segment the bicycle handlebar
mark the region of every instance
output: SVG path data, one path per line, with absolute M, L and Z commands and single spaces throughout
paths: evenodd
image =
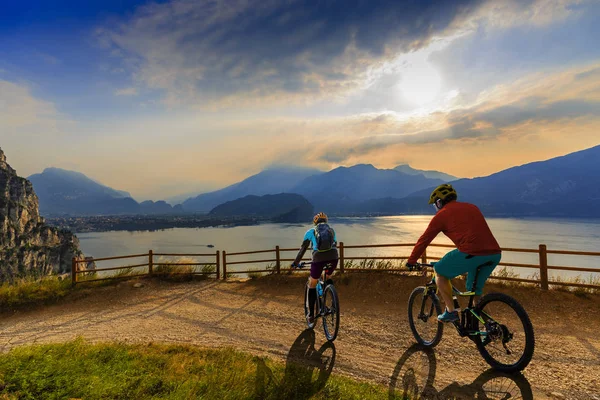
M 301 262 L 294 267 L 293 263 L 292 266 L 292 268 L 296 269 L 300 269 L 304 268 L 308 263 L 309 265 L 313 262 L 303 262 L 305 261 Z
M 417 263 L 413 265 L 408 265 L 407 263 L 407 269 L 408 267 L 409 271 L 420 271 L 425 267 L 433 267 L 433 264 L 427 263 Z

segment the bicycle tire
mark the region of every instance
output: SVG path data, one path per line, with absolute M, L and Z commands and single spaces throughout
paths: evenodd
M 329 317 L 332 315 L 323 315 L 322 319 L 324 331 L 326 337 L 329 342 L 333 342 L 336 338 L 339 330 L 340 314 L 339 299 L 337 293 L 334 286 L 331 284 L 326 286 L 323 295 L 323 303 L 322 307 L 325 308 L 327 307 L 327 299 L 331 297 L 332 303 L 332 307 L 329 308 L 333 310 L 333 317 L 331 321 L 335 324 L 331 328 L 330 323 Z
M 417 287 L 412 292 L 409 298 L 408 305 L 408 317 L 411 330 L 417 342 L 423 346 L 432 348 L 439 344 L 443 334 L 443 323 L 436 320 L 438 315 L 442 313 L 440 302 L 435 293 L 427 297 L 431 298 L 433 307 L 435 308 L 436 314 L 429 316 L 434 318 L 437 323 L 437 329 L 435 335 L 432 340 L 425 340 L 418 331 L 415 322 L 413 312 L 413 304 L 421 294 L 424 302 L 427 299 L 422 295 L 426 291 L 426 287 Z
M 522 371 L 530 362 L 533 356 L 535 347 L 535 339 L 533 326 L 527 313 L 517 300 L 503 293 L 491 293 L 482 297 L 474 309 L 480 316 L 485 306 L 493 302 L 500 302 L 506 304 L 516 313 L 522 323 L 525 334 L 525 346 L 522 354 L 518 361 L 512 364 L 505 364 L 495 359 L 489 352 L 480 337 L 480 340 L 475 340 L 476 345 L 480 353 L 486 362 L 494 369 L 498 371 L 511 373 L 512 372 Z M 476 319 L 478 330 L 480 322 Z

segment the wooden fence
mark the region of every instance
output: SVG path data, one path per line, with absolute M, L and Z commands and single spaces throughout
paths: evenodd
M 99 281 L 103 280 L 112 279 L 140 277 L 144 277 L 156 275 L 155 266 L 162 266 L 173 267 L 182 266 L 214 266 L 214 271 L 173 272 L 169 271 L 168 275 L 215 275 L 217 279 L 220 279 L 220 250 L 213 253 L 191 254 L 165 253 L 155 253 L 151 250 L 147 253 L 131 255 L 99 258 L 90 258 L 83 260 L 72 259 L 72 282 L 74 285 L 78 283 Z M 123 266 L 104 268 L 98 268 L 90 270 L 77 270 L 78 264 L 86 264 L 104 261 L 126 259 L 132 258 L 144 258 L 147 262 Z M 167 262 L 161 261 L 157 263 L 153 260 L 155 256 L 172 257 L 209 257 L 213 260 L 205 262 Z M 98 276 L 98 273 L 102 273 L 108 271 L 128 271 L 147 267 L 146 271 L 139 273 L 108 276 Z M 80 280 L 78 275 L 84 275 L 84 279 Z M 94 277 L 89 278 L 90 275 Z
M 140 257 L 148 257 L 148 263 L 95 270 L 96 272 L 148 266 L 148 272 L 136 275 L 129 275 L 125 277 L 144 276 L 153 275 L 153 256 L 210 256 L 215 257 L 215 262 L 205 263 L 171 263 L 167 265 L 212 265 L 216 266 L 216 271 L 202 274 L 215 274 L 218 280 L 221 276 L 224 280 L 231 274 L 260 273 L 271 273 L 278 274 L 292 270 L 289 266 L 293 260 L 298 248 L 281 248 L 277 246 L 271 249 L 237 252 L 230 252 L 222 251 L 222 263 L 220 263 L 220 252 L 209 254 L 183 254 L 153 253 L 151 249 L 149 253 L 128 256 L 103 258 L 88 260 L 73 260 L 73 269 L 72 278 L 74 284 L 78 282 L 77 274 L 89 274 L 91 271 L 76 271 L 76 263 L 84 263 L 88 262 Z M 501 262 L 499 266 L 526 268 L 539 271 L 539 279 L 520 278 L 499 276 L 491 276 L 490 279 L 538 284 L 544 290 L 548 290 L 550 285 L 600 289 L 600 285 L 589 283 L 571 282 L 550 280 L 548 272 L 552 270 L 563 271 L 588 272 L 600 274 L 600 268 L 587 268 L 581 267 L 548 265 L 548 254 L 580 256 L 600 257 L 600 252 L 569 251 L 563 250 L 549 250 L 546 245 L 540 244 L 537 249 L 509 248 L 502 248 L 503 254 L 510 253 L 533 253 L 538 255 L 538 263 L 534 264 L 506 262 Z M 338 246 L 339 256 L 339 265 L 338 269 L 340 273 L 377 271 L 382 272 L 399 272 L 399 268 L 372 268 L 348 267 L 345 262 L 356 260 L 406 260 L 409 255 L 399 256 L 348 256 L 344 253 L 349 249 L 406 248 L 408 253 L 416 243 L 357 245 L 346 245 L 341 241 Z M 228 271 L 228 267 L 233 265 L 260 264 L 270 263 L 265 268 Z M 425 252 L 420 259 L 422 263 L 439 260 L 441 257 L 429 256 Z M 450 248 L 456 247 L 448 244 L 430 244 L 429 247 Z M 238 259 L 242 256 L 256 255 L 261 254 L 261 259 Z M 110 276 L 92 279 L 86 279 L 85 282 L 112 278 Z M 281 253 L 295 253 L 285 258 Z

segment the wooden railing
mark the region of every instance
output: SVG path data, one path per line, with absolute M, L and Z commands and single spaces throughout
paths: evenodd
M 589 268 L 581 267 L 548 265 L 547 258 L 549 254 L 600 257 L 600 252 L 569 251 L 561 250 L 548 250 L 546 245 L 540 244 L 538 249 L 510 248 L 502 248 L 503 253 L 527 253 L 538 254 L 539 264 L 534 264 L 507 262 L 501 262 L 499 266 L 527 268 L 538 270 L 540 279 L 534 279 L 498 276 L 491 276 L 490 279 L 538 284 L 543 289 L 547 291 L 550 285 L 565 286 L 600 289 L 600 285 L 575 282 L 554 281 L 549 279 L 548 270 L 587 272 L 600 274 L 600 268 Z M 298 248 L 290 249 L 282 249 L 277 245 L 274 249 L 228 253 L 223 251 L 223 275 L 225 279 L 228 265 L 268 263 L 275 263 L 275 268 L 271 269 L 249 270 L 236 270 L 235 273 L 246 273 L 250 272 L 261 273 L 267 272 L 276 273 L 283 271 L 291 271 L 291 268 L 281 268 L 283 262 L 293 262 L 294 258 L 281 258 L 281 252 L 297 252 Z M 407 248 L 408 252 L 416 243 L 357 245 L 345 245 L 342 241 L 338 245 L 339 257 L 339 272 L 367 272 L 371 271 L 386 272 L 398 272 L 399 268 L 367 268 L 353 267 L 349 268 L 345 265 L 347 261 L 361 260 L 407 260 L 409 255 L 401 256 L 386 256 L 382 255 L 372 256 L 346 256 L 346 249 L 394 248 Z M 231 261 L 226 257 L 254 254 L 274 254 L 273 258 L 254 260 L 239 260 Z M 422 263 L 438 260 L 442 257 L 428 256 L 425 251 L 421 258 Z M 455 245 L 431 243 L 428 247 L 449 248 L 455 248 Z
M 78 281 L 77 275 L 103 271 L 122 270 L 130 268 L 149 267 L 146 273 L 122 276 L 123 278 L 153 275 L 153 256 L 214 257 L 215 262 L 181 263 L 170 263 L 160 262 L 161 265 L 181 266 L 186 265 L 212 265 L 216 267 L 214 272 L 194 272 L 193 274 L 215 275 L 216 279 L 226 279 L 230 274 L 269 273 L 279 274 L 283 272 L 294 271 L 290 268 L 282 266 L 291 264 L 294 260 L 293 256 L 282 257 L 282 253 L 298 252 L 298 248 L 282 248 L 276 246 L 271 249 L 236 252 L 230 252 L 222 251 L 222 264 L 220 260 L 220 250 L 210 254 L 189 254 L 155 253 L 151 250 L 147 253 L 134 255 L 83 260 L 73 260 L 72 280 L 75 285 Z M 588 272 L 600 274 L 600 268 L 589 268 L 581 267 L 548 265 L 548 254 L 580 256 L 600 257 L 600 252 L 573 251 L 559 250 L 548 250 L 546 245 L 540 244 L 537 249 L 509 248 L 502 248 L 503 254 L 510 253 L 529 253 L 538 255 L 538 264 L 507 262 L 500 262 L 500 266 L 535 269 L 539 271 L 539 279 L 519 278 L 515 277 L 491 276 L 490 279 L 538 284 L 542 289 L 547 290 L 552 285 L 600 289 L 600 285 L 576 282 L 550 280 L 548 272 L 552 270 L 563 271 Z M 397 256 L 387 256 L 383 255 L 371 256 L 347 256 L 346 251 L 350 249 L 395 248 L 405 248 L 407 253 L 416 243 L 357 245 L 346 245 L 341 241 L 338 246 L 339 256 L 339 272 L 365 272 L 369 271 L 388 272 L 400 272 L 400 268 L 372 268 L 350 267 L 345 263 L 357 260 L 406 260 L 409 255 Z M 83 263 L 141 257 L 147 257 L 148 262 L 120 267 L 115 267 L 92 270 L 76 271 L 77 263 Z M 228 267 L 235 265 L 262 264 L 267 263 L 273 264 L 268 268 L 228 271 Z M 426 251 L 421 258 L 422 263 L 439 260 L 438 256 L 428 256 Z M 448 248 L 456 248 L 449 244 L 430 244 L 429 247 Z M 86 282 L 115 278 L 111 276 L 82 280 Z M 242 259 L 238 257 L 261 254 L 259 259 Z
M 72 268 L 71 272 L 73 285 L 78 283 L 99 281 L 110 279 L 114 279 L 152 276 L 156 274 L 155 265 L 171 267 L 184 266 L 215 266 L 214 271 L 172 272 L 171 270 L 168 275 L 215 275 L 218 280 L 220 277 L 220 250 L 213 253 L 192 254 L 164 253 L 155 253 L 151 250 L 147 253 L 131 255 L 99 258 L 90 258 L 83 260 L 72 259 Z M 77 270 L 78 264 L 86 263 L 87 264 L 104 261 L 137 258 L 143 258 L 147 259 L 147 262 L 122 266 L 103 268 L 98 268 L 89 270 Z M 215 261 L 199 262 L 169 262 L 161 261 L 157 263 L 153 260 L 155 256 L 170 257 L 210 257 Z M 108 271 L 123 271 L 141 268 L 147 266 L 147 271 L 141 273 L 112 276 L 98 276 L 98 273 L 102 273 Z M 79 280 L 78 275 L 84 275 L 85 279 Z M 90 279 L 90 275 L 95 277 Z

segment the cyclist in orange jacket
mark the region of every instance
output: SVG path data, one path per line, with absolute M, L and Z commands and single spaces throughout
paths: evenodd
M 485 282 L 499 263 L 501 258 L 501 250 L 488 225 L 482 213 L 475 205 L 457 201 L 457 191 L 449 184 L 444 184 L 439 186 L 431 193 L 429 203 L 434 205 L 436 212 L 428 227 L 416 244 L 407 262 L 408 267 L 414 266 L 432 240 L 441 232 L 451 239 L 457 248 L 449 252 L 439 261 L 434 264 L 438 289 L 446 305 L 446 309 L 444 313 L 438 316 L 438 320 L 445 322 L 453 322 L 459 319 L 458 313 L 454 308 L 450 280 L 468 272 L 466 288 L 471 289 L 477 267 L 487 262 L 491 262 L 489 266 L 480 269 L 476 286 L 476 294 L 480 296 Z

